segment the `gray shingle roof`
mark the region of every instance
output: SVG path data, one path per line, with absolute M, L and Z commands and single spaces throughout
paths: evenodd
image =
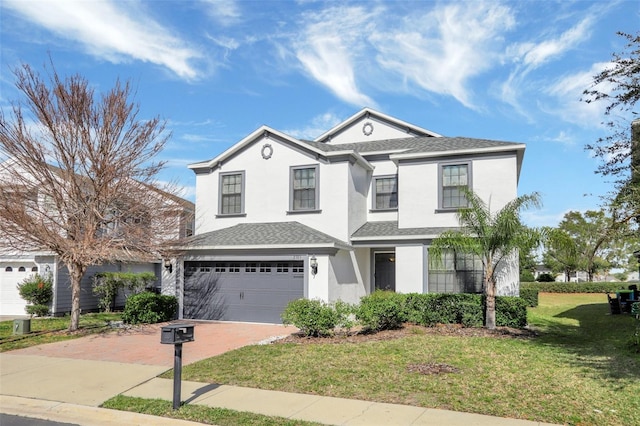
M 353 240 L 360 240 L 395 237 L 398 238 L 408 237 L 425 238 L 432 238 L 447 230 L 454 230 L 460 228 L 444 227 L 431 227 L 409 228 L 398 228 L 398 221 L 383 221 L 379 222 L 367 222 L 352 235 Z
M 476 149 L 480 150 L 489 148 L 502 147 L 517 146 L 522 144 L 517 143 L 464 137 L 407 137 L 409 138 L 392 139 L 353 143 L 337 144 L 330 144 L 319 142 L 303 141 L 317 149 L 327 152 L 331 152 L 347 150 L 352 150 L 364 155 L 368 153 L 379 152 L 427 153 L 445 151 Z
M 278 222 L 276 223 L 252 223 L 240 224 L 230 227 L 194 236 L 187 245 L 192 248 L 219 247 L 235 247 L 242 246 L 246 247 L 257 246 L 322 246 L 342 248 L 350 248 L 349 244 L 297 222 Z

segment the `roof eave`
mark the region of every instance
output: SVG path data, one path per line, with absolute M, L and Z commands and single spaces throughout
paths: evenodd
M 242 250 L 288 249 L 303 249 L 307 250 L 312 249 L 352 249 L 349 246 L 335 243 L 316 243 L 314 244 L 275 244 L 253 245 L 208 245 L 186 246 L 181 249 L 186 250 Z
M 312 152 L 317 156 L 325 156 L 324 152 L 306 143 L 267 126 L 263 125 L 216 157 L 210 160 L 196 163 L 189 164 L 187 167 L 191 169 L 195 172 L 209 171 L 215 168 L 227 159 L 262 137 L 268 138 L 272 136 L 296 145 L 304 150 Z
M 514 145 L 499 146 L 483 148 L 475 148 L 439 151 L 433 152 L 417 152 L 394 154 L 390 155 L 390 160 L 397 164 L 399 162 L 403 160 L 412 160 L 426 158 L 433 158 L 447 156 L 457 156 L 473 154 L 480 154 L 504 152 L 514 151 L 524 153 L 525 145 L 523 144 L 512 144 Z M 524 154 L 519 155 L 520 164 L 521 162 L 520 158 Z
M 399 127 L 403 127 L 411 130 L 412 132 L 426 136 L 441 137 L 442 135 L 398 119 L 372 109 L 367 107 L 366 107 L 340 123 L 336 126 L 324 133 L 314 140 L 316 142 L 324 142 L 333 135 L 340 132 L 347 127 L 364 116 L 373 116 L 387 122 L 392 123 Z

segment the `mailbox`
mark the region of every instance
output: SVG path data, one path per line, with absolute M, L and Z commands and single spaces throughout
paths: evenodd
M 190 342 L 194 341 L 194 324 L 170 324 L 162 327 L 161 338 L 161 344 L 181 344 L 186 342 Z

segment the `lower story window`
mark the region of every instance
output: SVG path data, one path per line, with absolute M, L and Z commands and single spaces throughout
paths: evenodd
M 441 259 L 433 258 L 431 254 L 429 256 L 429 263 L 428 286 L 430 293 L 480 293 L 483 289 L 483 277 L 484 275 L 482 262 L 477 256 L 470 254 L 449 251 L 443 253 Z

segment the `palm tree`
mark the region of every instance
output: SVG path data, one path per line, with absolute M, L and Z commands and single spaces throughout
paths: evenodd
M 446 231 L 433 241 L 430 251 L 436 261 L 442 258 L 445 251 L 454 251 L 476 255 L 481 260 L 484 268 L 483 287 L 486 298 L 485 313 L 485 326 L 490 329 L 494 329 L 496 325 L 495 316 L 496 290 L 496 272 L 500 270 L 501 262 L 505 259 L 512 259 L 517 258 L 517 250 L 520 246 L 540 241 L 539 231 L 527 227 L 520 222 L 520 211 L 527 208 L 540 206 L 540 197 L 538 193 L 520 196 L 508 203 L 496 213 L 492 213 L 488 205 L 472 191 L 466 191 L 468 207 L 458 209 L 457 217 L 462 229 L 453 231 Z

